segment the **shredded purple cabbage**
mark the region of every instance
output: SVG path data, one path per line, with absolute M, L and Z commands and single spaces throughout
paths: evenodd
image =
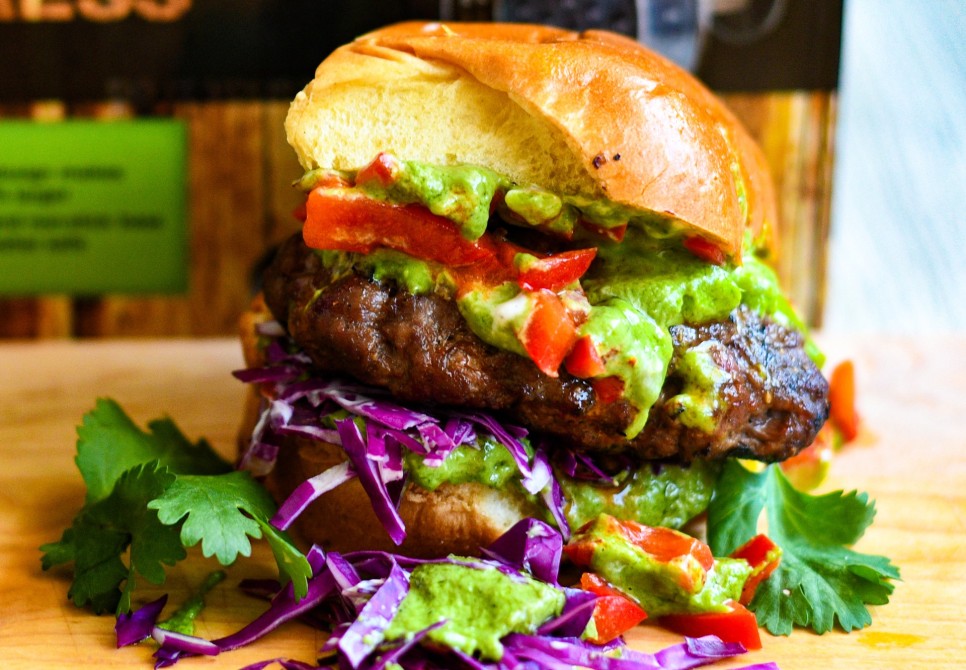
M 155 600 L 130 613 L 123 613 L 118 615 L 115 627 L 117 648 L 137 643 L 151 636 L 157 620 L 167 601 L 168 597 L 166 594 Z
M 529 669 L 570 670 L 576 666 L 597 670 L 688 670 L 745 653 L 741 644 L 725 643 L 713 636 L 690 639 L 653 654 L 631 650 L 620 638 L 600 646 L 581 638 L 592 616 L 597 596 L 583 590 L 556 586 L 563 538 L 549 524 L 533 519 L 521 521 L 485 551 L 493 560 L 468 559 L 457 557 L 429 560 L 408 558 L 374 550 L 340 554 L 313 547 L 306 555 L 313 570 L 307 597 L 297 601 L 290 586 L 258 582 L 253 585 L 263 596 L 275 591 L 267 610 L 257 619 L 234 634 L 210 642 L 190 636 L 179 636 L 153 626 L 152 633 L 162 646 L 156 654 L 157 667 L 167 667 L 183 657 L 224 652 L 252 642 L 291 619 L 311 614 L 332 632 L 319 654 L 331 657 L 326 664 L 354 670 L 384 670 L 392 666 L 412 670 L 437 670 L 460 667 L 488 670 Z M 499 570 L 523 580 L 525 574 L 562 589 L 567 598 L 561 615 L 540 625 L 534 635 L 514 633 L 503 637 L 504 655 L 498 663 L 484 662 L 456 650 L 422 644 L 426 635 L 443 621 L 404 639 L 387 640 L 384 635 L 408 591 L 411 570 L 428 563 L 449 563 L 476 570 Z M 250 666 L 244 670 L 261 670 L 274 663 L 291 670 L 304 670 L 315 667 L 300 661 L 277 658 Z M 157 601 L 130 615 L 140 621 L 153 622 Z M 774 664 L 760 664 L 747 670 L 778 670 Z
M 200 655 L 211 656 L 218 655 L 222 649 L 215 643 L 196 636 L 175 632 L 155 626 L 151 635 L 161 648 L 187 655 Z
M 563 540 L 561 534 L 547 524 L 536 519 L 528 518 L 518 522 L 482 552 L 486 556 L 519 570 L 530 574 L 538 580 L 556 585 L 562 553 Z
M 356 619 L 341 636 L 337 647 L 353 669 L 359 668 L 363 661 L 372 654 L 385 637 L 385 632 L 409 589 L 409 575 L 395 563 L 388 576 L 362 609 Z
M 276 338 L 266 348 L 266 365 L 233 373 L 240 381 L 263 385 L 267 398 L 248 445 L 239 466 L 261 477 L 273 469 L 281 436 L 293 435 L 340 445 L 346 451 L 349 465 L 335 467 L 302 483 L 284 503 L 273 521 L 284 530 L 318 497 L 357 475 L 382 525 L 396 544 L 401 544 L 407 532 L 397 510 L 404 480 L 403 449 L 419 454 L 427 467 L 439 467 L 453 450 L 463 445 L 476 447 L 481 433 L 492 437 L 509 451 L 518 468 L 523 489 L 541 499 L 566 539 L 569 535 L 562 492 L 546 453 L 541 449 L 532 450 L 524 443 L 528 432 L 522 427 L 503 424 L 485 413 L 436 410 L 431 413 L 398 404 L 380 390 L 353 383 L 313 376 L 307 355 L 287 351 L 284 340 Z M 333 412 L 347 412 L 350 417 L 334 421 Z

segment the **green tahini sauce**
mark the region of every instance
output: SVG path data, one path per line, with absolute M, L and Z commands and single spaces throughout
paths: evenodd
M 713 266 L 685 250 L 671 220 L 656 213 L 630 209 L 612 202 L 555 194 L 530 185 L 518 185 L 486 168 L 465 165 L 439 166 L 397 160 L 396 180 L 387 187 L 372 179 L 359 188 L 372 197 L 406 203 L 419 203 L 459 224 L 464 237 L 475 240 L 485 231 L 494 195 L 503 192 L 500 211 L 508 221 L 565 234 L 582 232 L 573 226 L 581 219 L 604 228 L 629 226 L 621 243 L 594 238 L 592 242 L 598 249 L 596 260 L 581 282 L 587 301 L 578 307 L 587 316 L 578 333 L 590 337 L 605 360 L 605 375 L 622 379 L 625 398 L 637 411 L 625 433 L 630 440 L 640 432 L 663 385 L 673 350 L 669 329 L 681 323 L 702 323 L 722 319 L 741 304 L 801 330 L 805 330 L 780 292 L 775 274 L 747 248 L 742 265 Z M 534 307 L 531 299 L 513 281 L 494 287 L 481 288 L 462 294 L 457 304 L 470 329 L 479 337 L 494 346 L 526 356 L 519 334 Z M 683 424 L 712 433 L 723 401 L 718 390 L 726 373 L 717 369 L 709 351 L 686 354 L 679 371 L 686 386 L 672 402 Z M 323 255 L 324 262 L 337 266 L 361 265 L 379 279 L 394 280 L 415 294 L 454 289 L 444 268 L 392 252 L 379 252 L 363 258 L 353 254 Z M 309 173 L 300 181 L 306 189 L 318 180 L 318 174 Z M 809 344 L 810 354 L 817 358 L 817 350 Z
M 633 519 L 647 525 L 680 528 L 707 508 L 720 467 L 717 463 L 698 461 L 689 466 L 663 465 L 658 468 L 642 467 L 617 475 L 613 486 L 573 479 L 559 470 L 555 471 L 566 501 L 565 512 L 570 527 L 577 529 L 604 512 L 619 518 Z M 525 492 L 519 482 L 519 473 L 512 457 L 505 447 L 490 438 L 473 445 L 460 445 L 437 468 L 426 465 L 420 455 L 408 451 L 404 456 L 406 469 L 413 483 L 427 490 L 434 490 L 444 483 L 479 483 L 515 496 L 520 509 L 531 516 L 546 516 L 545 505 Z
M 739 600 L 742 588 L 751 572 L 751 566 L 743 559 L 715 558 L 713 567 L 702 577 L 703 568 L 697 564 L 671 564 L 657 559 L 612 530 L 611 525 L 603 519 L 599 519 L 581 533 L 581 539 L 591 538 L 595 544 L 589 568 L 635 601 L 652 617 L 674 614 L 728 611 L 728 600 Z M 691 577 L 692 588 L 685 587 L 679 577 L 684 569 Z
M 454 564 L 425 564 L 416 567 L 412 572 L 409 591 L 386 632 L 386 639 L 396 640 L 408 637 L 440 621 L 446 620 L 445 625 L 428 632 L 429 639 L 470 654 L 479 653 L 484 660 L 497 661 L 504 655 L 500 639 L 510 633 L 532 634 L 542 624 L 561 612 L 565 599 L 563 591 L 525 576 L 513 578 L 495 569 L 480 569 Z

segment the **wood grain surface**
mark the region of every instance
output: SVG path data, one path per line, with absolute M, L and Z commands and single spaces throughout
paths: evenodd
M 228 373 L 242 363 L 239 348 L 232 340 L 220 339 L 10 343 L 0 345 L 0 455 L 0 668 L 150 667 L 151 645 L 114 650 L 113 620 L 76 609 L 66 599 L 69 571 L 41 572 L 38 545 L 56 539 L 83 502 L 84 489 L 73 463 L 75 426 L 99 396 L 115 397 L 139 423 L 164 415 L 172 416 L 192 440 L 205 435 L 224 455 L 232 453 L 243 388 Z M 813 668 L 954 668 L 966 663 L 966 578 L 966 335 L 927 338 L 873 337 L 824 341 L 832 361 L 847 355 L 856 361 L 864 426 L 861 438 L 834 462 L 828 487 L 862 488 L 877 499 L 878 518 L 858 549 L 888 555 L 901 567 L 903 577 L 889 605 L 874 609 L 872 627 L 848 635 L 836 633 L 819 637 L 799 630 L 787 639 L 764 636 L 764 649 L 721 668 L 774 660 L 785 670 Z M 239 594 L 234 587 L 240 578 L 272 575 L 273 562 L 262 546 L 251 566 L 231 571 L 228 581 L 212 593 L 196 632 L 208 638 L 230 633 L 255 616 L 264 605 Z M 320 633 L 292 622 L 250 648 L 216 657 L 183 661 L 182 668 L 238 668 L 255 661 L 281 656 L 310 661 L 323 639 Z M 165 589 L 177 603 L 214 567 L 196 554 L 170 572 Z M 636 648 L 654 650 L 678 639 L 649 625 L 634 629 L 629 639 Z M 139 596 L 145 600 L 161 592 L 157 588 Z

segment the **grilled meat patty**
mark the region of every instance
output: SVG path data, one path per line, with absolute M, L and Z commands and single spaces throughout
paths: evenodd
M 784 460 L 809 444 L 828 416 L 827 382 L 804 351 L 802 335 L 743 307 L 717 322 L 672 327 L 674 351 L 665 385 L 641 433 L 629 441 L 623 434 L 635 412 L 626 401 L 601 402 L 589 381 L 573 377 L 562 371 L 557 379 L 542 374 L 530 360 L 484 343 L 469 329 L 453 300 L 439 295 L 414 295 L 394 285 L 354 273 L 334 278 L 297 234 L 283 245 L 265 276 L 264 292 L 269 308 L 322 373 L 346 374 L 368 384 L 386 388 L 400 400 L 491 410 L 581 450 L 631 452 L 641 458 L 688 462 L 696 458 L 742 457 L 769 461 Z M 720 386 L 721 401 L 714 413 L 714 429 L 709 432 L 682 424 L 680 404 L 673 400 L 685 384 L 676 370 L 683 352 L 700 345 L 729 376 Z

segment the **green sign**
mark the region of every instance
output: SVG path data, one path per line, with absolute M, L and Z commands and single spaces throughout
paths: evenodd
M 17 295 L 60 293 L 73 295 L 175 293 L 187 290 L 188 240 L 186 218 L 186 129 L 180 120 L 101 121 L 75 120 L 49 123 L 12 120 L 0 120 L 0 294 Z

